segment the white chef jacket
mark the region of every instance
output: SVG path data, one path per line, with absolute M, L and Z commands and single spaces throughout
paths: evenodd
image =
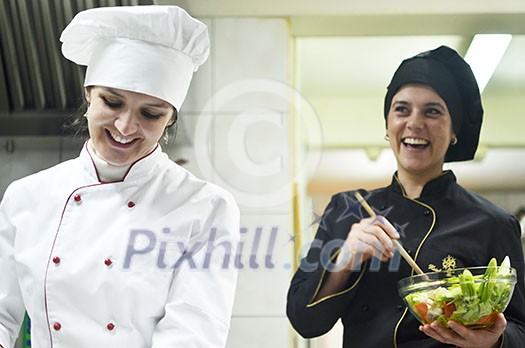
M 239 238 L 239 210 L 232 196 L 221 188 L 198 179 L 169 159 L 159 146 L 146 156 L 132 165 L 122 182 L 101 183 L 89 153 L 85 145 L 80 156 L 14 182 L 8 188 L 0 205 L 0 344 L 5 348 L 13 347 L 26 309 L 31 319 L 32 347 L 37 348 L 59 348 L 108 347 L 115 348 L 224 347 L 227 339 L 237 276 L 233 258 Z

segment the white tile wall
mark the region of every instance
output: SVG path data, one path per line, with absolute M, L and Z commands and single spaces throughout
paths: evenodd
M 285 348 L 291 346 L 290 327 L 286 318 L 278 317 L 274 318 L 262 317 L 232 317 L 231 328 L 226 348 Z
M 291 276 L 293 240 L 290 228 L 290 216 L 286 214 L 257 214 L 243 213 L 241 217 L 241 242 L 242 247 L 241 260 L 244 268 L 240 269 L 233 314 L 237 316 L 251 317 L 249 316 L 285 317 L 286 295 Z
M 271 110 L 261 110 L 257 111 L 247 111 L 240 114 L 216 114 L 214 118 L 212 142 L 213 157 L 214 161 L 213 166 L 216 174 L 213 180 L 231 191 L 243 208 L 253 208 L 287 212 L 290 208 L 289 204 L 292 191 L 291 187 L 290 162 L 288 147 L 288 119 L 287 114 Z
M 213 155 L 208 159 L 214 173 L 212 181 L 224 187 L 234 194 L 241 208 L 242 241 L 244 246 L 243 262 L 246 267 L 240 270 L 228 348 L 260 348 L 291 347 L 291 331 L 285 312 L 287 290 L 290 281 L 293 250 L 291 209 L 292 190 L 290 186 L 289 117 L 290 98 L 288 52 L 289 37 L 287 21 L 281 19 L 219 18 L 212 21 L 212 95 L 203 112 L 213 115 L 211 129 L 208 135 L 196 134 L 194 146 L 196 150 L 206 142 Z M 254 244 L 260 244 L 255 253 L 259 268 L 250 267 L 250 254 Z M 271 251 L 271 265 L 264 263 L 269 244 Z
M 257 212 L 264 210 L 271 212 L 290 212 L 290 173 L 288 111 L 290 106 L 289 65 L 289 35 L 287 22 L 283 19 L 227 18 L 213 19 L 212 89 L 214 94 L 207 110 L 214 115 L 210 140 L 215 174 L 213 181 L 230 190 L 236 197 L 243 210 Z
M 288 113 L 292 91 L 289 83 L 289 36 L 288 23 L 283 19 L 231 18 L 203 18 L 204 22 L 209 26 L 211 48 L 209 60 L 196 73 L 180 115 L 179 138 L 175 145 L 184 145 L 183 151 L 175 149 L 170 152 L 184 152 L 184 156 L 192 161 L 185 166 L 198 176 L 218 184 L 233 193 L 242 209 L 258 212 L 263 208 L 270 212 L 290 212 L 290 173 Z M 195 154 L 189 154 L 192 145 Z
M 212 44 L 214 48 L 212 57 L 214 69 L 214 93 L 232 83 L 236 83 L 249 79 L 271 79 L 287 83 L 289 74 L 288 59 L 289 32 L 286 20 L 282 19 L 230 18 L 214 19 L 213 32 L 214 40 Z M 282 110 L 286 109 L 286 103 L 280 100 L 275 104 L 271 103 L 267 106 Z M 255 101 L 261 102 L 261 95 L 257 95 Z M 272 91 L 268 91 L 271 100 Z M 246 92 L 256 92 L 251 90 Z
M 186 144 L 177 144 L 171 144 L 167 146 L 162 145 L 163 150 L 167 153 L 172 160 L 175 161 L 182 159 L 188 162 L 181 165 L 189 171 L 199 178 L 207 181 L 211 181 L 213 170 L 206 170 L 205 167 L 201 166 L 195 155 L 194 147 Z

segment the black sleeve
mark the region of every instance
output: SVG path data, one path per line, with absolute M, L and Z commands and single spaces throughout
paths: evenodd
M 324 213 L 315 238 L 306 256 L 292 279 L 287 298 L 287 315 L 292 325 L 299 334 L 306 338 L 316 337 L 328 332 L 343 314 L 355 293 L 355 289 L 361 278 L 366 267 L 363 265 L 362 269 L 353 272 L 346 287 L 343 291 L 325 297 L 320 299 L 314 300 L 330 268 L 331 262 L 335 260 L 348 233 L 351 225 L 347 223 L 337 223 L 338 219 L 341 215 L 344 204 L 339 203 L 338 194 L 332 198 Z
M 511 261 L 512 267 L 516 269 L 517 275 L 517 281 L 512 298 L 508 306 L 504 312 L 507 322 L 507 327 L 504 333 L 501 347 L 510 348 L 525 347 L 525 292 L 524 257 L 520 238 L 521 232 L 518 221 L 514 217 L 509 215 L 501 224 L 498 233 L 493 234 L 495 239 L 492 243 L 495 256 L 500 263 L 507 254 Z

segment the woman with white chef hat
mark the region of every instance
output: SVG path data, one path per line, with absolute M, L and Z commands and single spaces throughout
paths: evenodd
M 219 187 L 198 179 L 169 159 L 157 143 L 176 119 L 195 71 L 206 60 L 209 50 L 209 40 L 206 26 L 175 5 L 96 8 L 79 13 L 65 29 L 61 37 L 63 55 L 78 64 L 87 66 L 85 81 L 85 97 L 88 107 L 83 118 L 87 123 L 89 137 L 79 157 L 14 182 L 7 188 L 0 207 L 0 347 L 13 347 L 26 310 L 31 320 L 32 347 L 124 347 L 128 348 L 165 347 L 224 347 L 228 333 L 237 275 L 231 255 L 239 237 L 239 211 L 231 195 Z

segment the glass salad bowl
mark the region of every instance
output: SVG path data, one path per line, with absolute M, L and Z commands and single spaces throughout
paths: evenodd
M 507 256 L 498 267 L 496 259 L 492 259 L 488 266 L 464 268 L 438 272 L 427 273 L 402 279 L 398 283 L 398 290 L 409 310 L 423 325 L 436 321 L 447 328 L 449 319 L 458 322 L 472 329 L 486 328 L 493 324 L 497 315 L 505 310 L 511 298 L 516 282 L 516 270 L 510 267 L 510 261 Z

